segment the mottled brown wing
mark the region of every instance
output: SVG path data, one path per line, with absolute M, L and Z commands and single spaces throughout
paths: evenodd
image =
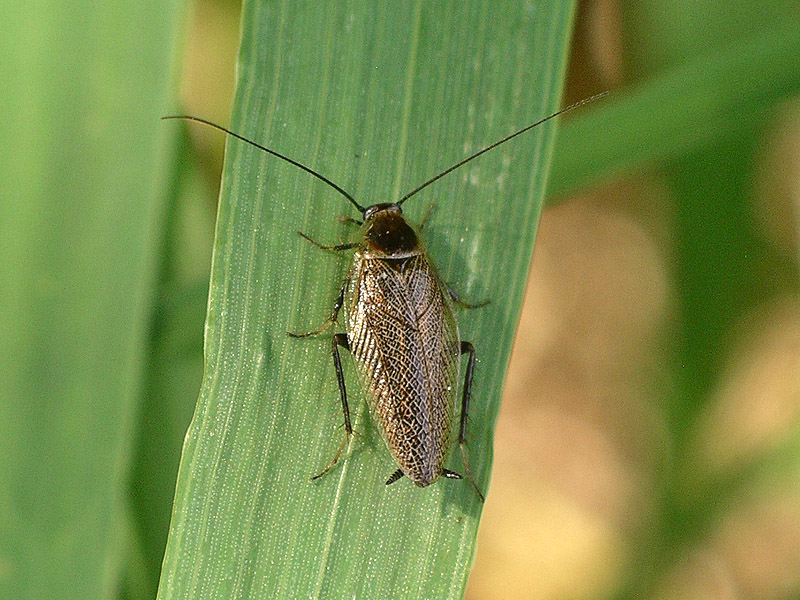
M 429 485 L 441 475 L 450 445 L 459 366 L 459 334 L 449 299 L 445 294 L 435 269 L 423 255 L 398 260 L 368 259 L 356 254 L 350 280 L 347 306 L 348 340 L 374 417 L 381 430 L 387 445 L 406 476 L 419 485 Z

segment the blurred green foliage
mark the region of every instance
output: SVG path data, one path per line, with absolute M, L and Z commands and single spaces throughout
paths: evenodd
M 17 599 L 114 597 L 124 570 L 131 531 L 126 491 L 149 347 L 148 338 L 164 224 L 167 182 L 172 177 L 170 159 L 175 145 L 157 121 L 174 96 L 174 52 L 180 13 L 172 0 L 88 2 L 72 1 L 5 3 L 0 8 L 0 59 L 4 85 L 0 97 L 0 270 L 0 393 L 0 597 Z
M 763 475 L 773 467 L 771 457 L 761 457 L 761 469 L 744 464 L 719 482 L 695 463 L 700 420 L 707 411 L 731 352 L 734 331 L 750 320 L 754 310 L 783 295 L 798 293 L 798 264 L 777 247 L 761 232 L 756 216 L 755 175 L 757 159 L 772 112 L 765 109 L 798 95 L 800 78 L 800 27 L 794 2 L 780 1 L 755 4 L 739 0 L 701 4 L 679 0 L 632 4 L 625 15 L 630 34 L 629 60 L 641 79 L 651 79 L 668 70 L 695 63 L 698 57 L 718 69 L 729 68 L 729 77 L 719 82 L 698 68 L 695 87 L 705 94 L 683 96 L 689 112 L 699 105 L 707 107 L 706 121 L 720 121 L 716 134 L 705 138 L 701 144 L 686 144 L 683 154 L 670 156 L 663 173 L 676 207 L 674 280 L 679 320 L 674 331 L 672 369 L 677 387 L 663 398 L 669 419 L 670 456 L 656 478 L 656 511 L 653 526 L 642 543 L 639 570 L 633 574 L 621 597 L 638 598 L 650 595 L 658 574 L 674 567 L 689 550 L 697 547 L 745 489 L 764 484 Z M 796 477 L 796 468 L 771 474 L 777 481 Z M 778 444 L 778 453 L 797 456 L 797 450 Z M 723 96 L 736 100 L 719 102 Z

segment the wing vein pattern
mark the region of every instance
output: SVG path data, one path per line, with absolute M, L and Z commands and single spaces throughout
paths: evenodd
M 427 485 L 441 474 L 449 450 L 459 368 L 459 335 L 450 300 L 444 293 L 435 269 L 423 253 L 406 258 L 393 260 L 356 257 L 348 288 L 347 314 L 349 343 L 373 417 L 378 421 L 388 447 L 406 476 L 419 485 Z

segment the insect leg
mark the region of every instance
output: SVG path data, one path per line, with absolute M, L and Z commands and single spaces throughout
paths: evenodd
M 345 432 L 345 437 L 337 451 L 333 459 L 323 471 L 311 478 L 312 481 L 319 479 L 331 470 L 339 460 L 353 432 L 351 424 L 349 408 L 347 401 L 346 390 L 343 371 L 340 356 L 338 350 L 338 345 L 349 351 L 350 349 L 346 334 L 334 334 L 332 341 L 332 352 L 340 393 L 344 418 Z
M 317 247 L 321 249 L 335 252 L 347 250 L 357 247 L 359 243 L 347 243 L 335 245 L 325 245 L 318 242 L 306 234 L 299 231 L 296 233 Z
M 344 302 L 345 293 L 349 278 L 347 278 L 341 288 L 331 314 L 329 317 L 321 326 L 314 330 L 306 333 L 297 333 L 287 332 L 287 336 L 294 338 L 301 338 L 312 337 L 318 335 L 324 331 L 329 327 L 337 320 L 338 314 Z
M 343 371 L 337 346 L 340 346 L 350 352 L 350 347 L 346 334 L 341 333 L 333 335 L 332 346 L 332 352 L 342 404 L 345 425 L 346 431 L 346 435 L 352 435 L 353 431 L 351 425 L 349 409 L 347 401 L 346 390 Z
M 471 390 L 475 359 L 475 350 L 473 345 L 469 342 L 462 341 L 460 347 L 460 354 L 469 354 L 463 389 L 461 412 L 459 434 L 458 442 L 462 457 L 465 474 L 480 498 L 481 502 L 484 502 L 484 497 L 477 485 L 469 469 L 465 446 L 466 442 L 466 430 Z
M 490 300 L 486 300 L 478 303 L 469 303 L 462 301 L 458 293 L 452 288 L 448 285 L 445 285 L 448 294 L 454 302 L 458 305 L 463 308 L 470 309 L 474 309 L 481 308 L 488 305 L 490 302 Z M 461 352 L 464 353 L 463 347 Z

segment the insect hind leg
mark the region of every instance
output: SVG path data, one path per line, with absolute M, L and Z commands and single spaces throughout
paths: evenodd
M 344 419 L 345 431 L 345 436 L 331 462 L 318 474 L 310 479 L 314 481 L 320 478 L 329 472 L 338 462 L 353 433 L 350 416 L 343 371 L 340 357 L 338 349 L 339 345 L 350 352 L 350 348 L 346 334 L 335 334 L 332 340 L 332 352 L 336 374 L 340 392 Z
M 481 502 L 485 500 L 484 496 L 478 487 L 472 474 L 469 468 L 466 450 L 466 431 L 471 390 L 474 369 L 475 357 L 475 350 L 473 345 L 469 342 L 462 341 L 460 347 L 460 354 L 469 354 L 463 389 L 459 434 L 458 442 L 462 458 L 465 475 L 480 498 Z

